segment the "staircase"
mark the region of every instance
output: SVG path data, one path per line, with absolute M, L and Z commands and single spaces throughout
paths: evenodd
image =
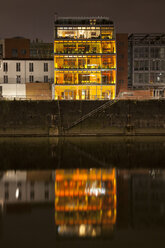
M 114 104 L 120 100 L 116 99 L 114 100 L 109 100 L 105 103 L 93 110 L 81 117 L 75 121 L 70 125 L 66 128 L 64 129 L 67 130 L 68 130 L 72 128 L 83 121 L 92 116 L 98 112 L 99 112 L 107 108 L 108 107 L 112 106 Z

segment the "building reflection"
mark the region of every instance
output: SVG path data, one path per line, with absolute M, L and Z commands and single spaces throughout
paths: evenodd
M 47 227 L 56 225 L 56 235 L 53 226 L 52 231 L 52 237 L 106 237 L 110 238 L 122 230 L 126 231 L 131 229 L 135 230 L 164 229 L 165 225 L 165 170 L 153 169 L 116 169 L 112 168 L 108 169 L 66 169 L 38 171 L 15 171 L 13 170 L 0 172 L 0 236 L 8 220 L 13 221 L 13 215 L 18 219 L 28 215 L 31 224 L 35 218 L 38 222 L 37 215 L 41 216 L 40 222 L 35 223 L 39 229 L 42 224 L 42 215 L 44 212 Z
M 118 192 L 118 210 L 117 227 L 118 229 L 123 228 L 125 229 L 130 226 L 134 229 L 145 228 L 158 228 L 165 227 L 165 170 L 153 169 L 152 170 L 146 169 L 132 169 L 128 170 L 122 169 L 124 170 L 118 170 L 117 184 Z
M 0 205 L 1 211 L 4 210 L 4 207 L 13 205 L 17 205 L 31 203 L 46 203 L 53 202 L 54 200 L 54 184 L 53 171 L 49 170 L 45 171 L 18 171 L 10 170 L 12 171 L 7 171 L 3 173 L 1 173 L 0 184 Z
M 60 236 L 70 236 L 89 237 L 109 235 L 113 233 L 115 222 L 116 224 L 116 173 L 115 169 L 77 169 L 73 170 L 55 170 L 55 222 L 57 229 L 57 234 Z

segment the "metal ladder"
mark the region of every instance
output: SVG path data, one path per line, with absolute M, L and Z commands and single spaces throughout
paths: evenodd
M 109 106 L 111 106 L 120 100 L 118 99 L 114 99 L 116 100 L 108 100 L 107 102 L 93 110 L 81 117 L 75 121 L 69 126 L 66 128 L 64 129 L 67 130 L 68 130 L 80 123 L 93 115 L 98 112 L 102 110 L 103 110 Z

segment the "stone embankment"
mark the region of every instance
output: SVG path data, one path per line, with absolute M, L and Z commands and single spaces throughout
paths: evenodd
M 111 136 L 122 135 L 120 136 L 129 135 L 165 135 L 165 100 L 159 100 L 138 101 L 134 100 L 115 100 L 113 101 L 0 101 L 0 136 L 58 136 L 79 136 L 98 135 L 102 136 L 107 135 Z

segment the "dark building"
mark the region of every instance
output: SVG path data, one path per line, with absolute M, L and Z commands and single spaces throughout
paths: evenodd
M 159 33 L 141 34 L 133 34 L 129 35 L 128 40 L 129 46 L 128 55 L 129 59 L 128 80 L 128 85 L 130 89 L 136 90 L 138 89 L 145 90 L 150 89 L 153 97 L 164 97 L 165 81 L 165 33 Z
M 0 56 L 5 59 L 28 59 L 30 56 L 30 40 L 22 37 L 16 37 L 12 38 L 7 38 L 3 40 L 0 41 Z
M 53 43 L 46 43 L 38 39 L 31 41 L 30 44 L 30 57 L 33 58 L 40 58 L 38 59 L 46 58 L 50 59 L 52 58 L 53 60 Z

